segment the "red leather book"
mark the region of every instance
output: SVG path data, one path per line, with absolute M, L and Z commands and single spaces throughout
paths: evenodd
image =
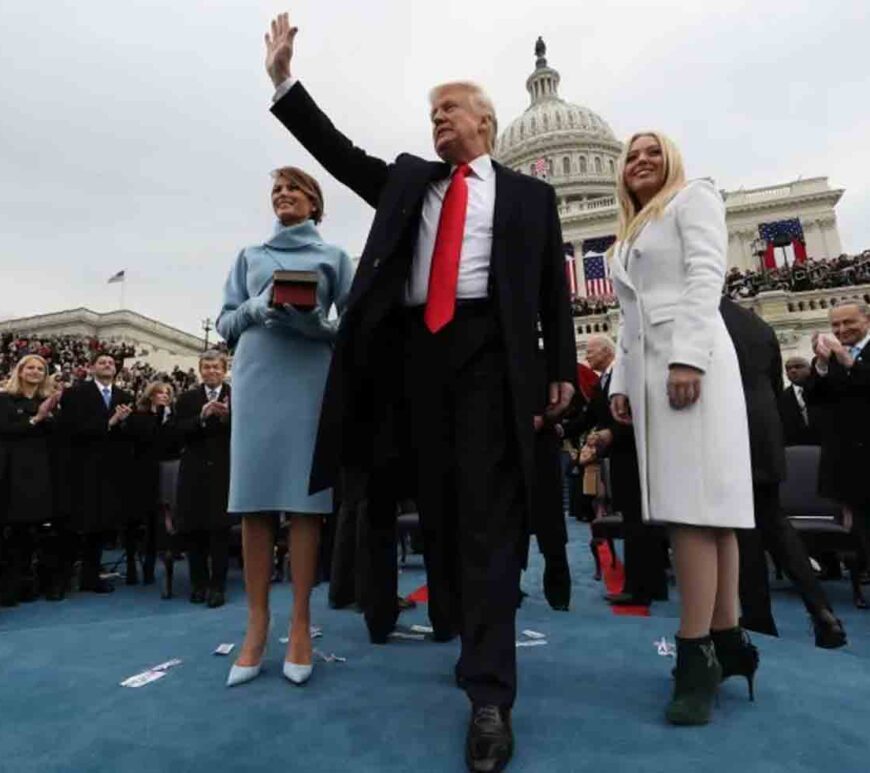
M 317 296 L 318 274 L 314 271 L 300 271 L 278 270 L 273 273 L 273 286 L 271 300 L 271 306 L 279 306 L 285 304 L 289 304 L 302 311 L 311 311 L 317 304 Z

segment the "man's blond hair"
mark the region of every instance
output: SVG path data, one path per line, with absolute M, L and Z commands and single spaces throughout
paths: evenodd
M 488 130 L 486 136 L 487 152 L 492 153 L 495 146 L 498 131 L 496 114 L 494 104 L 489 96 L 482 87 L 472 81 L 454 81 L 440 84 L 432 88 L 429 94 L 430 104 L 434 104 L 435 100 L 445 91 L 458 90 L 468 94 L 472 107 L 479 115 L 488 119 Z

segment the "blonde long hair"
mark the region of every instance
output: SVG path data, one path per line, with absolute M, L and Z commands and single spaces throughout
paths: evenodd
M 683 160 L 680 151 L 674 142 L 661 131 L 652 130 L 636 132 L 625 144 L 618 160 L 617 177 L 617 198 L 619 207 L 617 237 L 617 242 L 631 242 L 648 222 L 660 217 L 669 202 L 686 184 Z M 662 151 L 664 166 L 664 182 L 662 187 L 645 206 L 641 207 L 635 196 L 626 186 L 624 176 L 627 157 L 634 142 L 641 137 L 652 137 L 659 145 Z
M 36 392 L 36 396 L 43 399 L 52 395 L 55 390 L 55 386 L 50 376 L 49 371 L 48 363 L 42 356 L 34 354 L 28 354 L 21 358 L 13 369 L 6 386 L 7 393 L 18 396 L 23 394 L 21 379 L 21 372 L 26 364 L 31 361 L 35 360 L 41 363 L 44 369 L 44 378 L 37 388 Z
M 152 398 L 157 391 L 168 391 L 170 404 L 173 401 L 174 391 L 169 383 L 161 381 L 155 381 L 148 384 L 138 401 L 136 406 L 139 411 L 150 411 L 152 403 Z

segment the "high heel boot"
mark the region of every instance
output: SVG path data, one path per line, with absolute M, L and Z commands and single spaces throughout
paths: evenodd
M 746 678 L 748 687 L 750 701 L 754 701 L 754 677 L 759 665 L 759 653 L 757 648 L 753 645 L 747 632 L 739 626 L 734 628 L 718 631 L 711 631 L 711 636 L 716 652 L 716 656 L 722 666 L 722 681 L 732 676 L 742 676 Z
M 709 722 L 713 700 L 722 677 L 722 668 L 717 658 L 711 636 L 694 639 L 686 639 L 676 636 L 677 662 L 674 672 L 675 682 L 672 699 L 667 708 L 666 715 L 669 722 L 676 725 L 701 725 Z

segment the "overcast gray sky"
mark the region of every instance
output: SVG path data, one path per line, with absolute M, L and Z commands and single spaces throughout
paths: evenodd
M 658 127 L 671 134 L 683 148 L 691 176 L 713 176 L 721 187 L 759 186 L 822 174 L 847 191 L 837 211 L 845 249 L 870 248 L 870 4 L 864 0 L 596 0 L 529 0 L 303 0 L 291 5 L 280 0 L 0 0 L 0 318 L 86 306 L 100 311 L 118 308 L 118 286 L 106 282 L 115 271 L 127 269 L 127 307 L 198 334 L 201 320 L 218 312 L 224 278 L 241 245 L 262 241 L 272 228 L 268 171 L 278 165 L 297 164 L 312 171 L 323 183 L 327 214 L 321 233 L 357 256 L 372 218 L 369 208 L 325 173 L 267 112 L 272 90 L 263 68 L 263 33 L 271 16 L 287 8 L 300 29 L 293 69 L 341 129 L 368 151 L 389 158 L 404 150 L 431 156 L 425 94 L 440 80 L 469 77 L 488 87 L 504 126 L 528 105 L 524 81 L 533 68 L 533 41 L 543 34 L 550 64 L 562 72 L 561 97 L 587 106 L 603 116 L 621 139 L 637 128 Z

